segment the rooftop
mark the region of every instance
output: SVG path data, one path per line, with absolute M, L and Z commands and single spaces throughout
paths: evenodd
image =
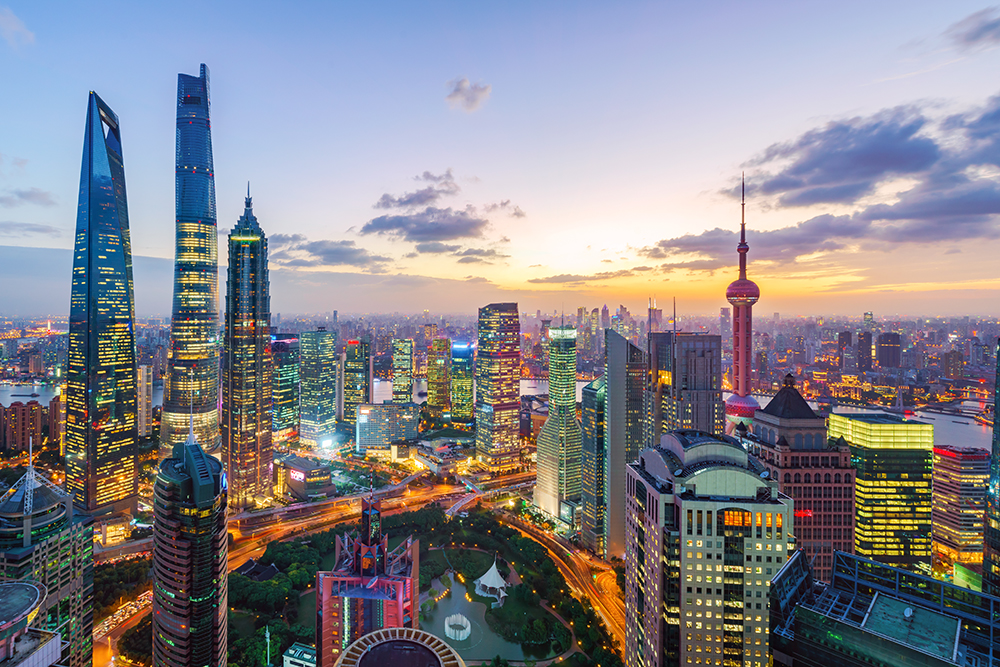
M 909 420 L 897 415 L 886 413 L 868 413 L 846 414 L 837 413 L 831 417 L 838 417 L 874 425 L 899 425 L 904 424 L 911 425 L 922 425 L 927 426 L 927 423 L 914 420 Z
M 873 601 L 862 627 L 872 632 L 897 642 L 948 661 L 953 661 L 955 648 L 958 641 L 960 626 L 959 620 L 887 595 L 878 595 Z
M 25 582 L 0 583 L 0 627 L 4 627 L 28 616 L 30 612 L 40 605 L 45 595 L 45 591 L 40 585 Z
M 821 420 L 810 407 L 795 387 L 795 381 L 793 375 L 789 374 L 785 376 L 783 386 L 761 411 L 765 413 L 782 419 L 797 420 Z

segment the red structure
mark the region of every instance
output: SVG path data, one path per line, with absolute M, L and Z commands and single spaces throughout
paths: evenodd
M 409 537 L 392 552 L 388 551 L 388 537 L 381 532 L 381 501 L 370 498 L 362 500 L 361 534 L 345 534 L 336 544 L 336 567 L 331 571 L 317 573 L 317 618 L 316 629 L 317 667 L 333 667 L 341 653 L 360 637 L 377 630 L 398 627 L 418 628 L 417 604 L 419 596 L 419 541 Z
M 759 286 L 747 278 L 747 255 L 749 247 L 746 241 L 745 228 L 745 182 L 741 210 L 741 235 L 737 250 L 739 254 L 739 278 L 727 287 L 726 298 L 733 307 L 733 354 L 731 380 L 733 394 L 726 400 L 726 434 L 732 434 L 739 422 L 749 427 L 752 422 L 755 412 L 761 407 L 751 394 L 752 336 L 752 307 L 758 301 L 760 294 Z

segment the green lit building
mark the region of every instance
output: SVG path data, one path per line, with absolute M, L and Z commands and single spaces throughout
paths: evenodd
M 300 376 L 300 344 L 298 336 L 294 334 L 276 334 L 272 339 L 273 380 L 272 385 L 273 408 L 272 421 L 272 437 L 274 446 L 295 447 L 299 442 L 299 431 L 300 413 L 299 398 Z
M 346 348 L 346 355 L 344 363 L 344 384 L 343 419 L 347 423 L 355 426 L 357 419 L 357 410 L 360 405 L 371 402 L 372 382 L 372 361 L 369 340 L 363 338 L 356 340 L 348 340 Z
M 410 339 L 393 339 L 392 344 L 392 360 L 393 378 L 392 383 L 393 401 L 397 403 L 407 403 L 413 401 L 413 363 L 414 341 Z
M 450 380 L 451 388 L 451 422 L 468 423 L 473 422 L 474 410 L 473 377 L 474 373 L 474 349 L 471 344 L 463 342 L 456 342 L 452 344 L 451 355 Z
M 828 437 L 835 440 L 842 437 L 850 447 L 852 465 L 855 469 L 855 518 L 854 541 L 856 554 L 888 565 L 913 571 L 930 573 L 932 557 L 932 503 L 933 425 L 883 413 L 866 414 L 832 414 L 828 422 Z
M 318 330 L 302 332 L 300 336 L 300 422 L 299 439 L 302 446 L 309 447 L 332 446 L 337 422 L 337 334 L 320 326 Z

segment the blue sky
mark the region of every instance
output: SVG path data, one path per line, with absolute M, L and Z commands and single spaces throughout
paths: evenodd
M 699 3 L 294 3 L 76 3 L 28 2 L 0 5 L 0 71 L 8 99 L 0 113 L 0 245 L 0 275 L 23 286 L 0 299 L 0 312 L 65 311 L 69 293 L 68 253 L 52 253 L 44 285 L 24 279 L 22 247 L 71 248 L 87 91 L 96 90 L 121 118 L 134 254 L 151 258 L 136 275 L 137 311 L 167 314 L 173 227 L 174 98 L 177 72 L 195 74 L 203 61 L 211 68 L 220 240 L 240 216 L 247 179 L 252 182 L 256 216 L 272 240 L 273 311 L 467 311 L 490 300 L 517 299 L 525 310 L 624 303 L 638 310 L 648 296 L 677 297 L 689 312 L 715 311 L 734 272 L 739 205 L 729 192 L 744 169 L 748 173 L 751 275 L 761 284 L 764 312 L 997 313 L 995 257 L 1000 173 L 990 114 L 999 105 L 1000 11 L 980 3 L 845 2 Z

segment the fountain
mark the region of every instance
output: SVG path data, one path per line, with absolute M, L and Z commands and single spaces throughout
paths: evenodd
M 459 613 L 456 613 L 445 618 L 445 634 L 447 638 L 456 641 L 465 641 L 470 637 L 471 631 L 471 624 L 468 618 Z

